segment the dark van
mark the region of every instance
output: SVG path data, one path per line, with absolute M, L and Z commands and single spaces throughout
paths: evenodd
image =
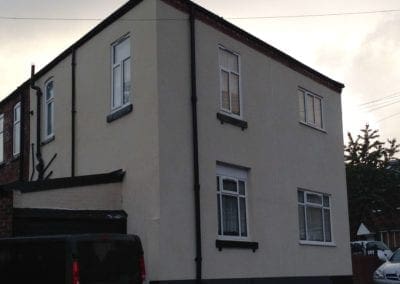
M 108 234 L 86 234 L 84 235 L 68 235 L 24 237 L 0 239 L 0 282 L 10 284 L 35 283 L 50 284 L 141 284 L 145 277 L 145 270 L 142 246 L 139 237 L 132 235 Z

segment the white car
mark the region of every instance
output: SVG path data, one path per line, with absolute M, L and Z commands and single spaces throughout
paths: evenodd
M 374 255 L 376 254 L 379 259 L 383 261 L 385 261 L 391 257 L 393 253 L 392 252 L 383 242 L 379 241 L 355 241 L 351 243 L 353 249 L 357 244 L 360 247 L 362 254 L 367 255 Z
M 375 284 L 383 284 L 400 283 L 400 248 L 393 253 L 392 257 L 383 264 L 375 271 L 373 275 L 374 281 Z

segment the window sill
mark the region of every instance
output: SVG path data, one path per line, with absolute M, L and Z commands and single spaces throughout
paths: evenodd
M 299 243 L 301 245 L 319 246 L 328 247 L 336 247 L 336 244 L 333 242 L 326 242 L 310 241 L 306 241 L 300 240 Z
M 41 146 L 43 146 L 50 143 L 51 142 L 55 140 L 55 135 L 53 135 L 47 138 L 43 141 L 41 142 Z
M 247 129 L 248 128 L 248 124 L 247 121 L 242 120 L 225 114 L 218 112 L 217 115 L 217 119 L 220 120 L 221 124 L 226 123 L 239 127 L 243 130 Z
M 20 153 L 13 155 L 11 160 L 10 161 L 10 162 L 14 162 L 20 159 Z
M 216 246 L 220 252 L 224 248 L 234 248 L 247 249 L 251 249 L 254 253 L 259 247 L 258 242 L 239 241 L 227 240 L 216 240 Z
M 311 128 L 326 134 L 327 132 L 327 131 L 321 128 L 319 128 L 310 124 L 304 123 L 306 122 L 299 121 L 300 124 Z
M 133 105 L 131 104 L 127 104 L 129 105 L 124 106 L 121 108 L 115 111 L 114 111 L 108 115 L 107 116 L 106 121 L 107 119 L 107 123 L 109 123 L 122 117 L 128 114 L 133 111 Z

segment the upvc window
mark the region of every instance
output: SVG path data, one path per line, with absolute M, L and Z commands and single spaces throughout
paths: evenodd
M 130 103 L 131 89 L 131 73 L 130 50 L 130 41 L 129 37 L 124 37 L 112 45 L 112 97 L 111 106 L 112 110 L 116 110 Z
M 4 116 L 2 113 L 0 116 L 0 162 L 1 164 L 4 160 Z
M 45 139 L 48 139 L 54 136 L 54 82 L 53 80 L 46 82 L 45 89 Z
M 331 201 L 329 195 L 300 190 L 298 190 L 298 203 L 299 225 L 299 235 L 300 241 L 307 241 L 321 243 L 332 243 L 331 218 Z
M 20 147 L 21 127 L 21 106 L 20 102 L 14 106 L 13 113 L 13 155 L 16 156 L 20 153 Z
M 219 55 L 220 77 L 220 107 L 221 111 L 228 113 L 232 115 L 240 117 L 242 113 L 241 108 L 240 76 L 240 60 L 239 55 L 222 47 L 219 47 Z
M 298 89 L 299 109 L 300 121 L 304 123 L 317 128 L 322 129 L 324 128 L 323 117 L 323 102 L 321 97 L 303 89 Z
M 218 215 L 218 236 L 223 238 L 244 239 L 249 237 L 248 229 L 247 206 L 247 172 L 245 171 L 234 168 L 219 166 L 217 168 L 217 193 Z

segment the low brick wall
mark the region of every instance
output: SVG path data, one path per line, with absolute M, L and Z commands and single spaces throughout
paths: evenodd
M 352 255 L 352 260 L 354 280 L 354 284 L 373 284 L 373 272 L 384 262 L 380 260 L 379 260 L 377 256 Z

